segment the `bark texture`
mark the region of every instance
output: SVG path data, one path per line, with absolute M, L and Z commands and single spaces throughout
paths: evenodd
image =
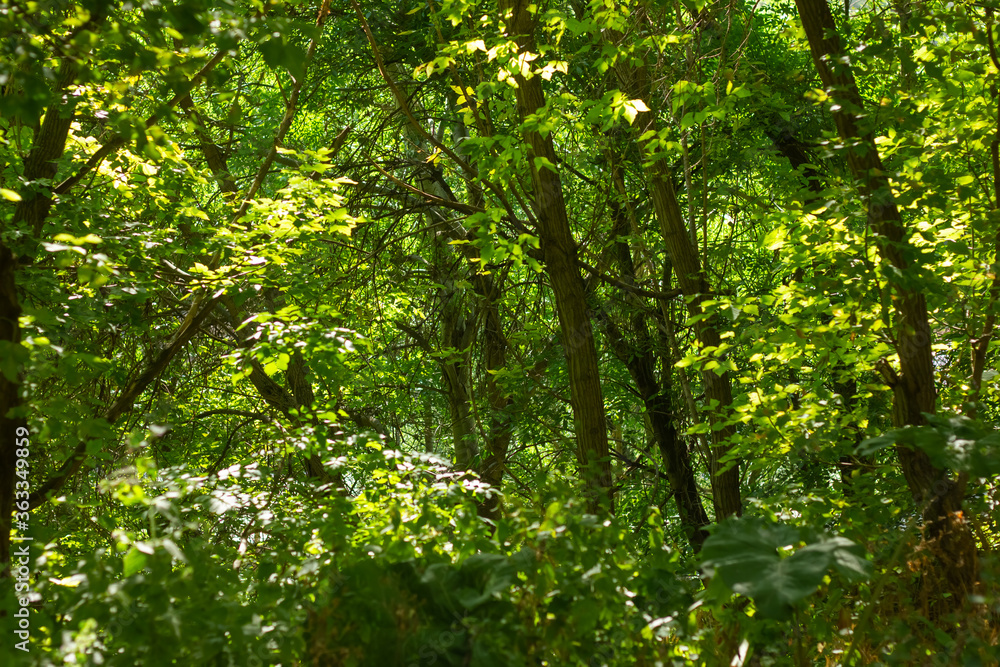
M 898 426 L 925 424 L 924 414 L 936 411 L 936 388 L 931 346 L 932 337 L 925 297 L 917 285 L 905 279 L 906 273 L 914 271 L 914 253 L 877 149 L 873 129 L 868 123 L 863 102 L 826 0 L 795 0 L 819 76 L 834 101 L 833 114 L 838 133 L 845 146 L 848 165 L 868 205 L 868 223 L 875 235 L 878 250 L 883 262 L 891 267 L 897 277 L 893 281 L 896 347 L 900 360 L 900 369 L 893 380 L 895 402 L 894 418 Z M 945 612 L 972 593 L 978 577 L 978 561 L 974 539 L 963 517 L 964 478 L 954 479 L 948 471 L 935 467 L 924 452 L 899 445 L 896 450 L 910 491 L 923 512 L 925 552 L 931 555 L 924 574 L 922 596 L 933 603 L 933 611 Z
M 20 385 L 17 377 L 9 378 L 0 372 L 0 579 L 9 575 L 10 542 L 11 523 L 16 486 L 16 456 L 17 428 L 25 425 L 25 419 L 12 416 L 11 411 L 20 406 Z M 19 345 L 21 337 L 18 321 L 21 311 L 16 291 L 15 270 L 15 259 L 10 249 L 0 243 L 0 345 Z M 9 354 L 1 350 L 1 354 Z
M 611 347 L 616 356 L 626 367 L 643 402 L 654 440 L 659 451 L 684 532 L 695 552 L 699 552 L 708 535 L 707 526 L 711 524 L 699 494 L 688 448 L 675 427 L 671 398 L 670 363 L 666 364 L 661 380 L 657 378 L 655 370 L 658 358 L 653 340 L 649 332 L 643 306 L 636 296 L 622 289 L 622 298 L 629 302 L 626 309 L 630 312 L 628 336 L 608 317 L 603 325 Z M 612 199 L 612 251 L 619 275 L 627 284 L 635 284 L 636 271 L 631 249 L 626 239 L 631 230 L 628 211 L 616 200 Z M 625 196 L 625 185 L 618 162 L 611 156 L 611 174 L 619 196 Z
M 643 168 L 666 249 L 682 292 L 686 298 L 689 313 L 693 316 L 704 315 L 703 303 L 710 298 L 710 284 L 699 257 L 697 247 L 689 235 L 675 192 L 669 165 L 661 158 L 653 161 L 644 160 Z M 729 460 L 729 441 L 734 432 L 733 427 L 726 424 L 726 411 L 732 403 L 731 379 L 728 373 L 702 368 L 701 373 L 712 426 L 712 443 L 709 449 L 709 462 L 715 514 L 717 519 L 742 514 L 739 462 Z M 615 70 L 620 86 L 631 98 L 650 100 L 650 85 L 645 67 L 632 65 L 626 58 L 621 58 Z M 698 320 L 694 326 L 696 336 L 703 351 L 712 352 L 722 344 L 715 317 Z M 658 131 L 655 113 L 649 111 L 638 114 L 633 126 L 635 139 L 650 131 Z M 612 30 L 605 30 L 606 38 L 618 44 L 624 36 Z
M 501 488 L 509 449 L 513 434 L 511 421 L 507 411 L 511 402 L 510 397 L 504 393 L 496 378 L 496 372 L 506 367 L 507 341 L 503 334 L 499 313 L 495 303 L 491 302 L 485 313 L 484 332 L 486 376 L 486 392 L 491 411 L 490 425 L 486 440 L 486 454 L 477 472 L 483 480 L 497 489 Z M 500 518 L 503 510 L 502 499 L 498 494 L 494 494 L 479 505 L 480 515 L 492 519 Z
M 612 506 L 612 478 L 606 421 L 597 355 L 583 281 L 577 263 L 577 247 L 570 227 L 560 179 L 555 166 L 558 162 L 550 134 L 544 136 L 535 129 L 526 129 L 523 133 L 532 174 L 539 236 L 544 260 L 554 295 L 568 371 L 576 435 L 577 458 L 587 482 L 590 509 L 596 510 L 602 502 Z M 527 0 L 501 0 L 500 9 L 507 25 L 507 35 L 518 44 L 520 56 L 536 53 L 534 36 L 538 7 Z M 541 76 L 515 76 L 518 113 L 523 123 L 543 110 L 546 105 Z

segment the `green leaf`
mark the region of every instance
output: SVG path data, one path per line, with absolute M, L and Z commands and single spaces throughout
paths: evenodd
M 147 555 L 140 551 L 133 545 L 123 559 L 123 576 L 128 577 L 143 569 L 147 561 Z
M 570 617 L 574 620 L 577 627 L 577 631 L 582 635 L 586 635 L 592 633 L 596 627 L 600 617 L 603 606 L 600 601 L 589 598 L 585 598 L 575 602 L 570 613 Z
M 869 579 L 873 573 L 873 564 L 865 556 L 863 547 L 842 536 L 835 536 L 822 542 L 809 545 L 802 550 L 810 549 L 823 550 L 828 554 L 833 568 L 846 579 L 851 582 L 861 581 Z
M 857 453 L 863 456 L 869 456 L 879 451 L 896 443 L 896 436 L 891 432 L 885 435 L 863 440 L 857 447 Z
M 548 169 L 557 174 L 559 173 L 557 168 L 551 161 L 544 157 L 535 157 L 533 161 L 535 169 L 540 171 L 542 168 Z
M 286 69 L 297 81 L 305 75 L 306 53 L 300 46 L 290 43 L 282 37 L 274 37 L 259 44 L 260 50 L 266 64 L 270 67 L 276 69 Z
M 771 523 L 758 518 L 742 518 L 723 522 L 706 541 L 701 554 L 703 567 L 709 576 L 718 576 L 733 592 L 753 597 L 761 614 L 773 618 L 788 618 L 794 604 L 816 591 L 831 567 L 853 582 L 870 576 L 871 568 L 859 546 L 844 537 L 822 537 L 787 557 L 782 557 L 781 553 L 803 541 L 802 531 L 788 525 Z
M 759 613 L 769 618 L 782 619 L 788 618 L 794 604 L 815 592 L 821 583 L 827 567 L 828 561 L 824 554 L 802 550 L 789 557 L 772 562 L 758 563 L 760 569 L 748 574 L 753 578 L 731 585 L 735 592 L 753 597 Z M 724 575 L 724 582 L 729 583 Z

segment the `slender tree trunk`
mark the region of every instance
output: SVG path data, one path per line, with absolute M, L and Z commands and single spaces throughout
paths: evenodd
M 646 169 L 661 230 L 680 286 L 685 296 L 689 297 L 688 310 L 693 317 L 706 314 L 701 303 L 709 299 L 710 290 L 707 278 L 701 268 L 696 247 L 690 243 L 665 163 L 661 160 Z M 726 411 L 732 403 L 731 379 L 728 372 L 703 369 L 701 373 L 712 424 L 712 444 L 709 450 L 709 463 L 716 517 L 720 519 L 742 513 L 739 483 L 739 462 L 726 461 L 730 450 L 729 440 L 734 432 L 732 426 L 725 425 Z M 722 344 L 715 316 L 695 322 L 695 333 L 703 351 L 716 349 Z
M 483 459 L 478 472 L 483 480 L 498 490 L 501 486 L 513 432 L 510 416 L 507 412 L 510 405 L 510 397 L 505 394 L 497 381 L 496 372 L 506 366 L 507 343 L 502 331 L 499 313 L 495 300 L 491 300 L 488 307 L 485 311 L 484 334 L 486 377 L 486 392 L 491 411 L 489 430 L 486 440 L 486 455 Z M 492 519 L 500 518 L 503 507 L 501 498 L 497 493 L 488 498 L 479 505 L 480 515 Z
M 503 278 L 477 269 L 472 281 L 476 294 L 480 297 L 485 371 L 486 398 L 490 409 L 489 425 L 485 437 L 486 451 L 480 462 L 477 472 L 483 480 L 499 491 L 507 465 L 507 457 L 513 434 L 513 424 L 507 411 L 511 403 L 510 397 L 505 394 L 497 380 L 497 373 L 507 366 L 507 340 L 504 334 L 499 307 Z M 453 89 L 449 97 L 449 111 L 454 115 L 452 134 L 456 152 L 472 166 L 476 166 L 474 156 L 468 153 L 465 141 L 470 137 Z M 503 510 L 502 497 L 497 491 L 479 504 L 479 515 L 492 519 L 500 518 Z M 482 209 L 484 202 L 482 186 L 466 179 L 467 202 Z M 481 258 L 478 250 L 473 244 L 459 244 L 469 261 Z M 488 123 L 477 123 L 481 133 L 488 134 Z
M 460 470 L 470 470 L 479 449 L 477 442 L 476 425 L 472 410 L 472 394 L 470 380 L 470 349 L 476 333 L 477 319 L 475 308 L 465 308 L 464 290 L 450 285 L 443 291 L 444 310 L 441 341 L 442 351 L 450 356 L 441 362 L 450 411 L 456 466 Z
M 674 425 L 670 391 L 670 365 L 666 364 L 662 382 L 657 380 L 655 370 L 657 360 L 645 316 L 638 304 L 633 304 L 630 321 L 631 336 L 628 340 L 619 327 L 607 315 L 604 325 L 612 350 L 628 370 L 643 401 L 653 439 L 657 445 L 678 511 L 682 527 L 694 551 L 699 552 L 708 534 L 706 528 L 711 523 L 701 501 L 688 449 Z M 613 252 L 621 279 L 629 284 L 635 284 L 635 267 L 630 247 L 626 239 L 631 230 L 627 210 L 613 197 L 611 204 L 613 222 L 612 235 Z M 611 155 L 611 176 L 619 196 L 625 195 L 625 186 L 618 161 Z M 623 299 L 638 298 L 623 291 Z
M 878 250 L 883 261 L 902 275 L 911 268 L 910 259 L 914 253 L 875 144 L 873 129 L 865 118 L 864 105 L 826 0 L 795 0 L 820 78 L 835 102 L 833 114 L 839 135 L 847 147 L 847 163 L 868 203 L 868 224 L 875 233 Z M 935 602 L 935 612 L 944 612 L 956 605 L 962 605 L 978 579 L 978 562 L 974 539 L 961 513 L 965 485 L 963 475 L 956 481 L 949 472 L 935 467 L 924 452 L 899 445 L 897 451 L 903 472 L 915 500 L 923 509 L 925 542 L 933 560 L 925 576 L 923 595 Z M 925 424 L 924 414 L 936 411 L 936 388 L 931 346 L 931 331 L 925 297 L 919 288 L 895 282 L 892 286 L 894 292 L 896 348 L 900 359 L 900 368 L 893 385 L 895 401 L 894 416 L 898 426 Z
M 587 482 L 590 510 L 596 510 L 603 502 L 613 507 L 611 463 L 609 457 L 608 438 L 598 359 L 582 280 L 577 263 L 577 248 L 570 227 L 560 179 L 555 166 L 558 162 L 550 134 L 543 135 L 534 128 L 523 132 L 533 181 L 542 254 L 553 291 L 562 334 L 562 342 L 567 364 L 577 443 L 577 458 Z M 508 36 L 516 42 L 521 54 L 536 54 L 534 28 L 538 20 L 538 6 L 526 0 L 501 0 L 500 9 L 506 23 Z M 523 123 L 544 108 L 546 103 L 540 76 L 518 75 L 515 79 L 518 112 Z
M 977 410 L 976 406 L 981 394 L 982 380 L 985 369 L 990 345 L 995 336 L 997 303 L 1000 303 L 1000 274 L 994 272 L 990 287 L 986 311 L 987 315 L 980 336 L 971 342 L 972 358 L 972 375 L 971 382 L 973 394 L 970 400 L 969 416 L 975 417 Z M 1000 211 L 1000 90 L 995 79 L 990 88 L 991 96 L 997 108 L 992 140 L 990 144 L 990 157 L 993 192 L 992 208 L 994 212 Z M 986 15 L 985 33 L 990 59 L 995 68 L 1000 72 L 1000 57 L 993 34 L 994 9 L 989 7 L 985 9 Z M 1000 265 L 1000 226 L 994 232 L 993 245 L 993 265 Z M 900 6 L 898 10 L 902 19 L 905 6 Z
M 668 164 L 661 158 L 653 161 L 644 160 L 643 168 L 664 242 L 680 287 L 687 301 L 689 313 L 693 316 L 704 316 L 703 302 L 710 298 L 710 285 L 699 259 L 696 243 L 692 242 L 676 197 Z M 740 491 L 739 461 L 729 460 L 730 439 L 734 433 L 733 426 L 727 425 L 726 411 L 732 403 L 731 379 L 728 372 L 705 369 L 701 372 L 712 425 L 712 444 L 709 450 L 709 464 L 716 519 L 742 514 Z M 650 87 L 645 67 L 635 67 L 622 58 L 615 69 L 621 88 L 633 98 L 650 100 Z M 698 319 L 694 326 L 696 336 L 703 350 L 717 350 L 721 343 L 716 318 Z M 643 112 L 638 115 L 633 125 L 638 149 L 638 137 L 649 131 L 658 131 L 654 112 Z M 606 29 L 606 38 L 613 42 L 620 42 L 622 35 Z
M 425 391 L 422 395 L 424 448 L 424 452 L 432 454 L 435 450 L 435 440 L 434 417 L 433 411 L 429 394 Z

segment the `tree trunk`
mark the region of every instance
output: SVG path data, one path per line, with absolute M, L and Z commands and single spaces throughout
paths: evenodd
M 654 161 L 644 160 L 643 168 L 664 242 L 680 287 L 687 300 L 689 313 L 693 316 L 704 315 L 702 303 L 710 298 L 710 285 L 701 265 L 696 246 L 690 238 L 674 191 L 668 164 L 661 158 Z M 728 460 L 733 427 L 726 424 L 726 411 L 732 403 L 731 379 L 728 373 L 703 368 L 701 372 L 712 426 L 712 445 L 709 449 L 709 462 L 715 514 L 718 520 L 742 513 L 740 490 L 739 462 Z M 650 100 L 650 88 L 645 68 L 632 66 L 623 58 L 615 68 L 621 89 L 633 98 Z M 713 317 L 698 320 L 693 327 L 702 350 L 710 351 L 719 347 L 721 339 Z M 638 138 L 648 131 L 658 131 L 654 112 L 639 113 L 633 125 L 637 147 L 642 154 Z M 607 38 L 615 42 L 622 38 L 622 34 L 606 29 Z
M 490 425 L 486 441 L 486 455 L 483 459 L 478 472 L 483 480 L 498 490 L 501 486 L 510 444 L 513 433 L 511 420 L 507 410 L 510 404 L 510 397 L 504 394 L 496 379 L 495 372 L 506 366 L 507 343 L 502 331 L 499 313 L 495 301 L 491 300 L 485 311 L 484 335 L 486 375 L 486 392 L 491 411 Z M 501 517 L 503 507 L 501 497 L 495 493 L 479 505 L 479 515 L 492 519 Z
M 470 349 L 476 333 L 477 317 L 475 308 L 465 308 L 464 289 L 456 287 L 450 278 L 442 276 L 448 286 L 442 290 L 443 314 L 441 340 L 441 352 L 448 356 L 441 361 L 442 371 L 450 410 L 456 468 L 469 471 L 479 450 L 477 442 L 476 425 L 472 410 L 472 394 L 470 380 Z
M 0 371 L 0 579 L 9 575 L 10 542 L 11 525 L 16 489 L 16 455 L 17 429 L 26 425 L 26 420 L 9 414 L 20 405 L 20 384 L 16 375 L 10 379 Z M 16 261 L 10 249 L 0 242 L 0 344 L 20 346 L 19 318 L 21 310 L 16 291 Z
M 538 230 L 545 267 L 551 283 L 559 319 L 568 371 L 577 445 L 577 458 L 586 479 L 589 509 L 595 512 L 603 502 L 613 509 L 611 464 L 609 458 L 608 439 L 598 360 L 585 294 L 585 289 L 577 263 L 577 247 L 570 228 L 560 178 L 555 166 L 558 162 L 550 135 L 543 136 L 537 130 L 529 129 L 524 134 L 534 188 Z M 536 53 L 533 28 L 537 22 L 537 6 L 526 0 L 500 0 L 500 10 L 507 24 L 507 35 L 517 43 L 521 54 Z M 518 113 L 522 123 L 542 110 L 546 105 L 541 76 L 515 76 Z
M 52 186 L 42 186 L 44 191 L 35 191 L 33 183 L 41 179 L 52 179 L 56 176 L 57 168 L 56 162 L 62 157 L 70 128 L 74 118 L 73 111 L 77 98 L 68 94 L 68 87 L 77 74 L 78 68 L 73 59 L 67 58 L 61 66 L 58 84 L 52 104 L 48 107 L 32 148 L 24 164 L 24 180 L 30 186 L 22 191 L 22 200 L 17 204 L 14 220 L 27 222 L 35 239 L 39 241 L 44 224 L 53 203 L 49 191 Z
M 795 0 L 819 75 L 834 101 L 833 114 L 838 133 L 846 146 L 848 165 L 868 205 L 868 223 L 875 234 L 877 247 L 883 261 L 901 275 L 911 268 L 909 257 L 915 256 L 875 144 L 873 129 L 865 116 L 864 105 L 826 0 Z M 963 603 L 974 587 L 978 576 L 978 562 L 974 539 L 962 516 L 962 503 L 965 485 L 962 475 L 956 482 L 948 472 L 935 467 L 924 452 L 897 445 L 897 453 L 910 491 L 923 512 L 925 546 L 932 559 L 925 574 L 923 595 L 934 602 L 934 613 L 945 612 Z M 896 348 L 900 359 L 900 369 L 893 386 L 895 401 L 894 418 L 898 426 L 925 424 L 924 413 L 934 413 L 936 408 L 936 388 L 931 346 L 931 331 L 925 298 L 919 288 L 896 281 L 891 285 L 894 292 Z
M 656 357 L 644 314 L 637 304 L 633 304 L 630 321 L 631 343 L 610 317 L 606 317 L 605 327 L 611 347 L 617 357 L 627 368 L 643 401 L 653 438 L 658 447 L 678 511 L 682 527 L 694 551 L 699 552 L 708 534 L 706 527 L 711 524 L 700 498 L 688 449 L 674 425 L 670 391 L 670 374 L 673 370 L 667 363 L 661 384 L 655 374 Z M 631 250 L 626 239 L 631 230 L 627 211 L 613 198 L 611 204 L 613 222 L 612 235 L 613 252 L 621 279 L 632 286 L 635 282 L 635 269 Z M 625 195 L 625 187 L 618 161 L 611 155 L 611 176 L 619 196 Z M 622 290 L 624 299 L 638 298 Z

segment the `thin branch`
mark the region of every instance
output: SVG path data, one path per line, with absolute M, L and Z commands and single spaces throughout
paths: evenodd
M 147 364 L 145 371 L 127 385 L 113 405 L 103 415 L 108 424 L 113 424 L 118 418 L 131 410 L 136 400 L 149 385 L 162 373 L 177 354 L 192 337 L 218 302 L 218 298 L 213 298 L 193 316 L 183 322 L 173 337 L 172 342 Z M 87 446 L 88 442 L 84 440 L 79 442 L 70 457 L 65 461 L 56 474 L 34 490 L 29 497 L 29 508 L 34 509 L 45 501 L 48 493 L 59 489 L 82 468 L 88 457 Z
M 189 421 L 193 421 L 211 416 L 222 415 L 226 415 L 241 416 L 262 421 L 270 421 L 270 416 L 264 413 L 259 413 L 240 410 L 223 408 L 212 410 L 202 412 L 192 417 Z
M 350 0 L 357 15 L 362 28 L 369 42 L 378 71 L 386 82 L 397 103 L 415 130 L 432 145 L 445 154 L 473 178 L 478 177 L 478 171 L 470 165 L 453 151 L 430 134 L 415 117 L 404 95 L 400 90 L 386 68 L 377 44 L 360 6 L 357 0 Z
M 682 294 L 682 290 L 678 289 L 672 290 L 668 292 L 649 290 L 631 285 L 604 273 L 581 259 L 577 259 L 577 264 L 602 281 L 626 291 L 639 295 L 666 301 L 674 299 Z
M 244 216 L 251 205 L 251 201 L 261 186 L 278 154 L 278 148 L 291 126 L 297 109 L 298 100 L 305 78 L 305 74 L 298 80 L 293 79 L 293 86 L 291 94 L 287 101 L 284 115 L 267 154 L 257 174 L 240 207 L 232 219 L 234 223 Z M 324 22 L 329 9 L 330 0 L 324 0 L 319 10 L 316 21 L 317 28 L 321 28 Z M 306 54 L 304 69 L 313 60 L 319 39 L 315 38 L 310 41 Z
M 112 153 L 125 145 L 126 140 L 122 135 L 117 135 L 101 146 L 80 169 L 77 173 L 58 184 L 53 190 L 53 194 L 65 194 L 85 176 L 92 170 L 98 166 Z M 157 123 L 162 112 L 172 108 L 189 95 L 194 88 L 225 56 L 225 52 L 219 52 L 197 73 L 187 82 L 163 108 L 150 116 L 145 123 L 145 128 L 149 129 Z

